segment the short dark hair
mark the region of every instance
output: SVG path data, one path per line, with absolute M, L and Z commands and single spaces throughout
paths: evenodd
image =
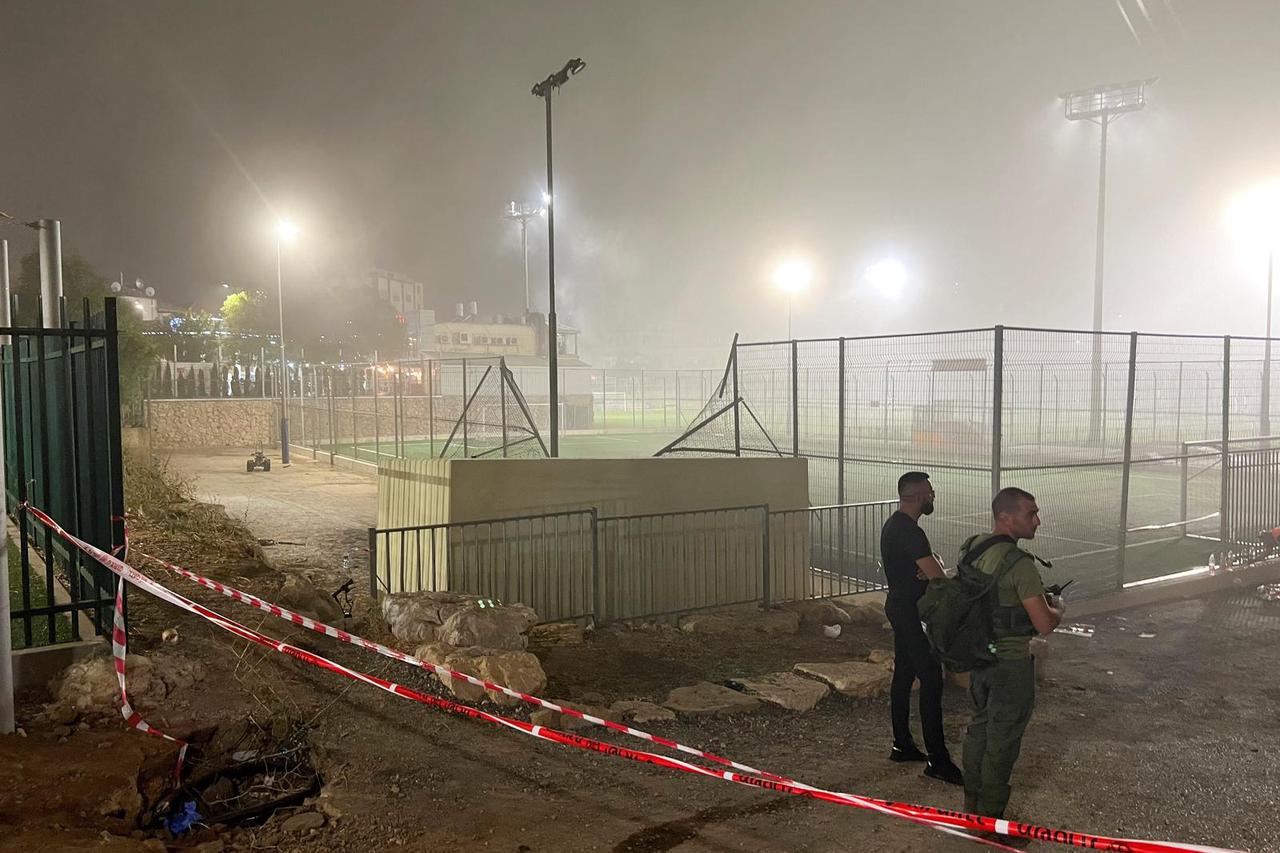
M 1025 490 L 1015 487 L 1007 487 L 1000 490 L 993 499 L 991 505 L 993 517 L 997 517 L 1002 513 L 1011 513 L 1015 511 L 1021 501 L 1025 500 L 1035 502 L 1034 496 Z
M 898 479 L 897 490 L 899 497 L 905 496 L 912 486 L 918 483 L 929 481 L 929 476 L 926 472 L 912 471 L 904 474 Z

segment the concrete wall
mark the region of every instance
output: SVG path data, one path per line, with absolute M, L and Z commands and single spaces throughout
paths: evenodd
M 278 445 L 278 406 L 271 400 L 236 398 L 232 399 L 151 400 L 147 404 L 147 425 L 152 446 L 158 448 L 206 447 L 249 447 Z
M 773 590 L 806 588 L 808 572 L 808 513 L 783 511 L 808 509 L 807 463 L 804 459 L 663 458 L 590 460 L 512 459 L 389 461 L 379 466 L 379 529 L 450 523 L 446 530 L 392 534 L 380 539 L 378 566 L 383 591 L 430 589 L 464 591 L 532 605 L 546 621 L 602 612 L 609 620 L 675 612 L 759 600 L 764 592 L 766 517 L 762 510 L 729 510 L 725 508 L 767 503 L 774 514 L 768 519 L 770 585 Z M 558 517 L 492 522 L 483 520 L 562 513 Z M 599 510 L 599 520 L 593 528 L 591 508 Z

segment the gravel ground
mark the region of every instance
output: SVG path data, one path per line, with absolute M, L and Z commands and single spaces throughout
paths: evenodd
M 281 707 L 314 723 L 313 741 L 333 814 L 323 828 L 297 837 L 281 832 L 282 815 L 264 827 L 225 834 L 229 850 L 365 851 L 369 849 L 551 851 L 691 851 L 766 850 L 955 851 L 978 849 L 970 842 L 858 810 L 777 795 L 534 741 L 504 729 L 446 715 L 316 671 L 287 658 L 248 654 L 234 666 L 240 647 L 181 616 L 184 653 L 204 659 L 216 671 L 196 696 L 178 697 L 156 724 L 209 724 Z M 1280 851 L 1280 836 L 1272 822 L 1280 794 L 1280 730 L 1275 711 L 1280 698 L 1280 607 L 1265 604 L 1246 589 L 1097 619 L 1094 638 L 1056 635 L 1015 776 L 1011 817 L 1074 830 L 1212 844 L 1254 851 Z M 884 760 L 888 745 L 887 700 L 852 701 L 836 695 L 803 716 L 768 710 L 740 718 L 652 724 L 652 731 L 814 784 L 891 799 L 960 808 L 962 792 Z M 244 516 L 257 535 L 307 542 L 321 569 L 335 574 L 333 547 L 357 542 L 373 513 L 370 485 L 345 480 L 359 476 L 301 462 L 281 477 L 233 471 L 229 454 L 223 471 L 216 459 L 188 466 L 183 455 L 173 463 L 198 478 L 197 489 Z M 727 654 L 722 642 L 685 637 L 628 648 L 629 659 L 601 665 L 611 693 L 618 692 L 616 671 L 635 665 L 648 698 L 662 700 L 664 665 L 673 684 L 700 672 L 719 679 L 730 661 L 746 676 L 820 653 L 814 637 L 769 637 L 767 652 Z M 426 684 L 425 678 L 321 637 L 293 633 L 302 645 L 409 684 Z M 563 649 L 545 656 L 552 687 L 571 694 L 588 689 L 591 676 Z M 948 738 L 958 754 L 967 716 L 964 691 L 949 687 L 945 697 Z M 590 658 L 622 646 L 616 631 L 583 651 Z M 258 617 L 219 599 L 218 607 L 257 626 Z M 876 642 L 847 637 L 850 655 Z M 281 568 L 309 563 L 299 552 Z M 281 622 L 267 626 L 278 637 L 288 632 Z M 48 784 L 59 785 L 53 760 Z

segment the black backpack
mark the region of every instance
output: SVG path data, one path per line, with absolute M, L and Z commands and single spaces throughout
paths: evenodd
M 975 548 L 970 548 L 978 536 L 972 536 L 963 543 L 956 576 L 931 579 L 917 609 L 928 641 L 939 661 L 951 672 L 966 672 L 995 663 L 994 639 L 995 589 L 1002 577 L 1017 563 L 1030 555 L 1016 546 L 1015 539 L 998 534 L 988 539 Z M 1001 543 L 1013 543 L 995 571 L 989 576 L 975 565 L 976 560 L 990 548 Z

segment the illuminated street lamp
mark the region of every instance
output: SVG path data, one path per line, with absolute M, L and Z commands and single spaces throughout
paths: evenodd
M 1101 441 L 1101 365 L 1102 343 L 1100 332 L 1102 328 L 1105 215 L 1106 165 L 1108 128 L 1111 121 L 1123 114 L 1143 110 L 1147 103 L 1145 88 L 1155 82 L 1156 78 L 1106 85 L 1061 94 L 1066 119 L 1070 121 L 1092 121 L 1101 127 L 1100 163 L 1096 242 L 1093 319 L 1093 347 L 1091 385 L 1090 441 Z
M 555 458 L 559 455 L 558 448 L 558 339 L 555 297 L 554 240 L 554 200 L 552 154 L 552 92 L 566 84 L 570 76 L 580 73 L 586 67 L 582 59 L 576 58 L 569 61 L 559 70 L 533 86 L 530 92 L 545 101 L 547 172 L 547 187 L 544 197 L 547 209 L 549 276 L 548 347 L 549 363 L 549 387 L 550 409 L 549 413 L 550 455 Z
M 787 339 L 792 339 L 792 312 L 794 296 L 808 288 L 812 279 L 812 270 L 809 264 L 801 259 L 792 259 L 784 262 L 778 266 L 773 275 L 773 280 L 776 286 L 787 295 L 788 307 Z
M 293 242 L 300 232 L 296 225 L 281 219 L 276 226 L 277 270 L 277 289 L 278 295 L 281 368 L 281 417 L 280 424 L 281 446 L 281 464 L 286 467 L 291 464 L 290 459 L 288 413 L 287 405 L 288 399 L 288 386 L 283 307 L 282 272 L 282 244 Z
M 1268 259 L 1265 335 L 1260 420 L 1261 436 L 1270 435 L 1269 425 L 1273 286 L 1275 251 L 1280 242 L 1280 180 L 1243 192 L 1233 200 L 1228 209 L 1228 223 L 1245 250 L 1251 253 L 1266 251 Z

